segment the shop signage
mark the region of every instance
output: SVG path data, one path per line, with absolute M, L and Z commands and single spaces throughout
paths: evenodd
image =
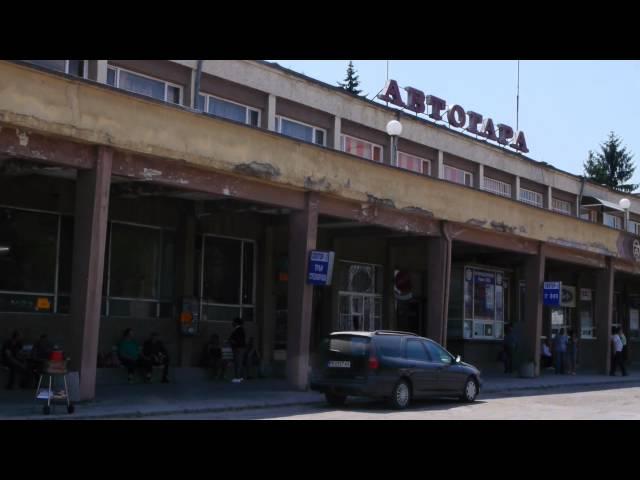
M 543 289 L 543 304 L 547 306 L 560 306 L 561 292 L 562 286 L 561 282 L 544 282 Z
M 445 100 L 433 95 L 427 95 L 422 91 L 409 86 L 403 89 L 408 93 L 406 102 L 402 99 L 400 88 L 395 80 L 388 80 L 383 90 L 377 97 L 384 101 L 419 114 L 424 114 L 436 121 L 443 120 L 443 113 L 446 114 L 446 121 L 450 126 L 463 129 L 468 132 L 525 153 L 529 152 L 526 142 L 524 131 L 514 132 L 513 128 L 505 124 L 494 125 L 492 118 L 484 118 L 481 114 L 471 111 L 466 111 L 459 105 L 455 104 L 448 107 Z
M 327 286 L 331 284 L 331 280 L 333 269 L 334 259 L 335 253 L 327 251 L 318 251 L 314 250 L 309 253 L 309 258 L 307 280 L 307 284 L 322 286 Z
M 592 293 L 591 289 L 580 288 L 580 300 L 583 301 L 591 301 L 592 299 Z

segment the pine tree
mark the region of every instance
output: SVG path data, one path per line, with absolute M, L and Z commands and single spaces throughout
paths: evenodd
M 356 95 L 358 95 L 363 91 L 357 88 L 360 84 L 359 78 L 351 60 L 349 64 L 347 69 L 345 81 L 337 84 L 342 88 L 343 88 L 347 91 Z
M 632 153 L 628 152 L 626 147 L 621 147 L 622 140 L 611 132 L 607 141 L 601 145 L 601 153 L 596 153 L 589 151 L 588 161 L 584 164 L 585 176 L 597 183 L 605 185 L 622 192 L 632 192 L 638 188 L 638 184 L 624 183 L 630 180 L 635 170 L 635 166 L 632 161 L 633 157 Z

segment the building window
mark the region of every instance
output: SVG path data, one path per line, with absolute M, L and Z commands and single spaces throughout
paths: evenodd
M 444 179 L 456 183 L 472 187 L 473 185 L 473 173 L 454 167 L 448 165 L 444 165 Z
M 54 312 L 57 283 L 60 216 L 56 214 L 7 208 L 0 208 L 0 311 L 9 312 Z
M 182 87 L 171 83 L 148 76 L 136 73 L 117 67 L 108 66 L 107 75 L 107 83 L 111 86 L 154 98 L 163 101 L 176 104 L 181 104 L 182 98 Z
M 255 242 L 250 240 L 222 237 L 207 234 L 202 236 L 200 293 L 202 306 L 202 321 L 231 321 L 237 317 L 249 322 L 254 319 L 255 299 Z
M 87 78 L 88 73 L 87 62 L 86 60 L 26 60 L 26 62 L 49 69 L 54 70 L 84 78 Z
M 376 265 L 356 263 L 341 261 L 340 266 L 339 289 L 339 321 L 338 330 L 349 331 L 373 331 L 381 328 L 382 292 L 382 268 Z
M 511 184 L 485 176 L 483 182 L 483 190 L 502 196 L 510 198 L 512 197 L 512 188 Z
M 598 213 L 596 210 L 586 210 L 588 211 L 583 211 L 580 216 L 581 219 L 589 221 L 595 223 L 597 223 Z
M 303 141 L 320 145 L 325 147 L 326 130 L 286 118 L 281 116 L 276 116 L 276 131 L 284 135 Z
M 258 109 L 227 100 L 222 99 L 208 94 L 198 95 L 198 107 L 204 111 L 210 114 L 256 127 L 260 126 L 261 111 Z
M 398 159 L 398 167 L 416 172 L 422 174 L 427 175 L 431 175 L 431 164 L 430 160 L 419 157 L 402 152 L 399 151 L 397 161 Z
M 622 229 L 622 220 L 623 219 L 618 216 L 606 213 L 603 213 L 603 224 L 612 228 L 618 229 Z
M 109 316 L 117 316 L 151 318 L 171 316 L 174 293 L 174 265 L 175 233 L 158 227 L 117 222 L 113 221 L 110 225 L 108 252 L 108 260 L 105 264 L 107 280 L 107 305 L 105 313 Z
M 341 135 L 341 148 L 344 152 L 377 162 L 382 162 L 382 147 L 372 143 L 346 135 Z
M 552 207 L 553 211 L 567 215 L 572 215 L 572 209 L 571 202 L 554 198 L 552 198 Z
M 640 235 L 640 223 L 638 222 L 633 221 L 629 220 L 628 223 L 628 231 L 636 235 Z
M 464 283 L 464 314 L 463 337 L 470 339 L 503 339 L 504 321 L 504 297 L 506 281 L 502 272 L 484 270 L 467 267 L 464 270 L 465 274 Z
M 544 206 L 544 197 L 541 193 L 526 189 L 520 188 L 520 196 L 519 200 L 524 203 L 541 208 L 545 207 Z

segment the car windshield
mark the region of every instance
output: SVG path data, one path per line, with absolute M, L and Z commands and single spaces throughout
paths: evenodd
M 368 353 L 369 349 L 370 338 L 358 336 L 336 336 L 330 337 L 329 341 L 328 348 L 331 353 L 338 353 L 346 356 L 355 357 L 366 357 Z

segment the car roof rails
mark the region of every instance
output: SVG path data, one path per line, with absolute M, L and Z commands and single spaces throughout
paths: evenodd
M 390 334 L 401 335 L 420 336 L 415 333 L 411 332 L 398 331 L 390 330 L 377 330 L 373 333 L 378 334 Z

